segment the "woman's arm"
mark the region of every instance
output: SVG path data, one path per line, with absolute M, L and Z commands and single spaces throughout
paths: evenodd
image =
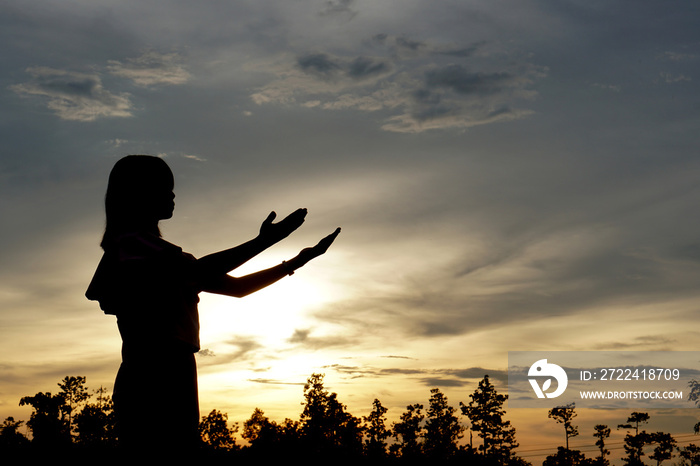
M 306 209 L 299 209 L 277 223 L 272 223 L 276 216 L 276 212 L 271 212 L 261 226 L 259 236 L 247 242 L 233 248 L 208 255 L 201 258 L 197 261 L 198 274 L 203 277 L 217 277 L 232 271 L 258 254 L 286 237 L 299 227 L 304 221 L 307 211 Z
M 202 291 L 236 297 L 243 297 L 268 286 L 284 277 L 284 276 L 293 274 L 295 270 L 301 267 L 313 259 L 325 253 L 341 231 L 338 227 L 334 232 L 321 240 L 316 246 L 302 250 L 297 256 L 274 267 L 240 277 L 234 277 L 224 274 L 206 280 L 202 285 Z

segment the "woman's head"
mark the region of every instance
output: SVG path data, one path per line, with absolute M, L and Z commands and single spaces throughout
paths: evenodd
M 158 221 L 172 217 L 174 206 L 173 186 L 174 182 L 173 175 L 169 167 L 161 158 L 144 155 L 129 155 L 119 160 L 115 165 L 110 173 L 107 191 L 105 198 L 106 222 L 105 234 L 102 243 L 103 248 L 118 235 L 131 231 L 147 231 L 158 235 Z

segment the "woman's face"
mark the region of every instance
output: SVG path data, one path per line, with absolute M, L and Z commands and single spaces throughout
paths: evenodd
M 146 180 L 142 180 L 139 187 L 134 186 L 132 202 L 136 203 L 132 207 L 136 218 L 140 218 L 148 221 L 158 221 L 171 218 L 174 210 L 174 201 L 175 195 L 173 192 L 174 185 L 172 175 L 157 172 L 152 174 Z
M 153 213 L 157 220 L 162 220 L 171 218 L 174 211 L 174 201 L 175 195 L 173 191 L 173 186 L 172 179 L 168 182 L 159 183 L 154 190 L 152 199 L 153 204 L 151 205 Z

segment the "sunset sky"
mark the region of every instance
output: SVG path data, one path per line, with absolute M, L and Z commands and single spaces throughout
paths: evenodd
M 0 79 L 0 217 L 0 418 L 29 419 L 30 409 L 18 406 L 20 396 L 58 389 L 55 384 L 66 375 L 85 375 L 90 388 L 111 387 L 120 361 L 117 325 L 83 294 L 101 255 L 99 243 L 104 224 L 103 199 L 109 171 L 118 158 L 132 153 L 162 156 L 175 172 L 176 214 L 161 226 L 165 238 L 198 257 L 251 239 L 270 210 L 281 216 L 303 206 L 310 212 L 302 229 L 246 265 L 246 271 L 273 266 L 341 226 L 343 231 L 328 253 L 270 289 L 242 300 L 201 295 L 202 351 L 198 357 L 202 413 L 218 408 L 240 423 L 258 406 L 272 419 L 299 418 L 303 382 L 314 372 L 326 373 L 326 384 L 356 417 L 369 414 L 373 398 L 379 398 L 394 421 L 409 403 L 427 403 L 431 388 L 440 387 L 454 406 L 468 399 L 485 373 L 505 393 L 508 351 L 699 350 L 700 266 L 700 92 L 700 2 L 693 0 L 425 0 L 85 1 L 5 0 L 0 7 L 0 34 L 3 46 Z M 545 411 L 507 410 L 522 444 L 555 449 L 564 436 Z M 653 430 L 691 433 L 700 411 L 652 413 Z M 628 411 L 580 412 L 580 444 L 592 444 L 592 424 L 624 422 Z M 154 401 L 165 387 L 148 387 Z

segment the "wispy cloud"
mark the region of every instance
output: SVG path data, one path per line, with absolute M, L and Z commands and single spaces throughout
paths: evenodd
M 460 369 L 429 369 L 417 367 L 401 368 L 381 368 L 368 365 L 360 366 L 353 366 L 338 364 L 323 366 L 323 370 L 331 370 L 352 379 L 368 377 L 377 378 L 401 376 L 405 378 L 412 378 L 421 384 L 429 387 L 442 386 L 457 387 L 470 385 L 476 380 L 480 380 L 486 375 L 493 379 L 505 384 L 508 379 L 508 372 L 504 369 L 489 369 L 481 367 L 472 367 Z
M 93 121 L 102 117 L 132 117 L 132 104 L 128 93 L 115 94 L 105 89 L 98 74 L 77 72 L 44 67 L 31 67 L 26 70 L 31 76 L 31 80 L 25 83 L 10 86 L 10 89 L 20 95 L 33 96 L 39 96 L 48 98 L 47 106 L 61 118 L 66 120 L 87 121 Z
M 287 382 L 274 379 L 262 378 L 255 379 L 248 379 L 248 381 L 261 384 L 278 385 L 287 385 L 302 386 L 305 384 L 301 382 Z
M 351 339 L 340 335 L 324 336 L 317 337 L 315 336 L 311 336 L 311 329 L 295 329 L 293 335 L 286 341 L 291 344 L 301 346 L 308 349 L 319 349 L 351 345 L 352 343 Z
M 146 87 L 160 85 L 178 85 L 186 83 L 190 78 L 190 74 L 181 62 L 181 58 L 179 54 L 175 53 L 161 53 L 154 51 L 147 51 L 140 56 L 135 58 L 128 58 L 123 62 L 115 60 L 110 60 L 107 69 L 113 75 L 129 79 L 139 86 Z
M 302 71 L 324 80 L 330 80 L 338 78 L 348 78 L 358 81 L 383 74 L 390 70 L 390 66 L 386 60 L 361 56 L 350 59 L 346 59 L 338 57 L 334 57 L 324 53 L 311 53 L 297 57 L 297 64 Z
M 116 93 L 104 88 L 100 71 L 105 69 L 98 66 L 91 67 L 95 71 L 83 72 L 39 66 L 26 69 L 31 78 L 28 82 L 13 85 L 9 88 L 20 96 L 39 96 L 47 98 L 47 107 L 58 115 L 61 119 L 87 122 L 106 117 L 132 117 L 134 108 L 130 94 L 126 92 Z M 161 85 L 178 85 L 186 83 L 190 78 L 190 74 L 181 63 L 180 54 L 149 51 L 136 58 L 129 58 L 124 61 L 109 60 L 106 69 L 112 75 L 127 79 L 139 86 L 146 87 Z M 115 139 L 114 142 L 117 146 L 126 141 Z
M 324 2 L 323 9 L 318 13 L 322 16 L 342 17 L 350 19 L 354 18 L 358 12 L 351 7 L 356 0 L 328 0 Z
M 683 74 L 674 75 L 670 73 L 664 72 L 660 72 L 660 79 L 664 82 L 668 84 L 672 84 L 682 82 L 688 82 L 692 81 L 692 78 Z
M 198 155 L 192 154 L 183 154 L 183 156 L 181 157 L 196 161 L 201 162 L 206 162 L 206 158 L 204 158 Z
M 339 56 L 325 52 L 300 53 L 293 62 L 273 70 L 278 77 L 252 94 L 251 98 L 259 105 L 268 104 L 299 105 L 303 107 L 330 110 L 354 109 L 366 112 L 381 112 L 384 119 L 380 124 L 385 131 L 416 133 L 432 129 L 460 128 L 522 118 L 531 114 L 532 110 L 515 107 L 517 102 L 534 98 L 537 94 L 530 86 L 546 75 L 546 69 L 521 61 L 487 52 L 483 42 L 460 46 L 436 44 L 378 33 L 370 42 L 374 55 Z

